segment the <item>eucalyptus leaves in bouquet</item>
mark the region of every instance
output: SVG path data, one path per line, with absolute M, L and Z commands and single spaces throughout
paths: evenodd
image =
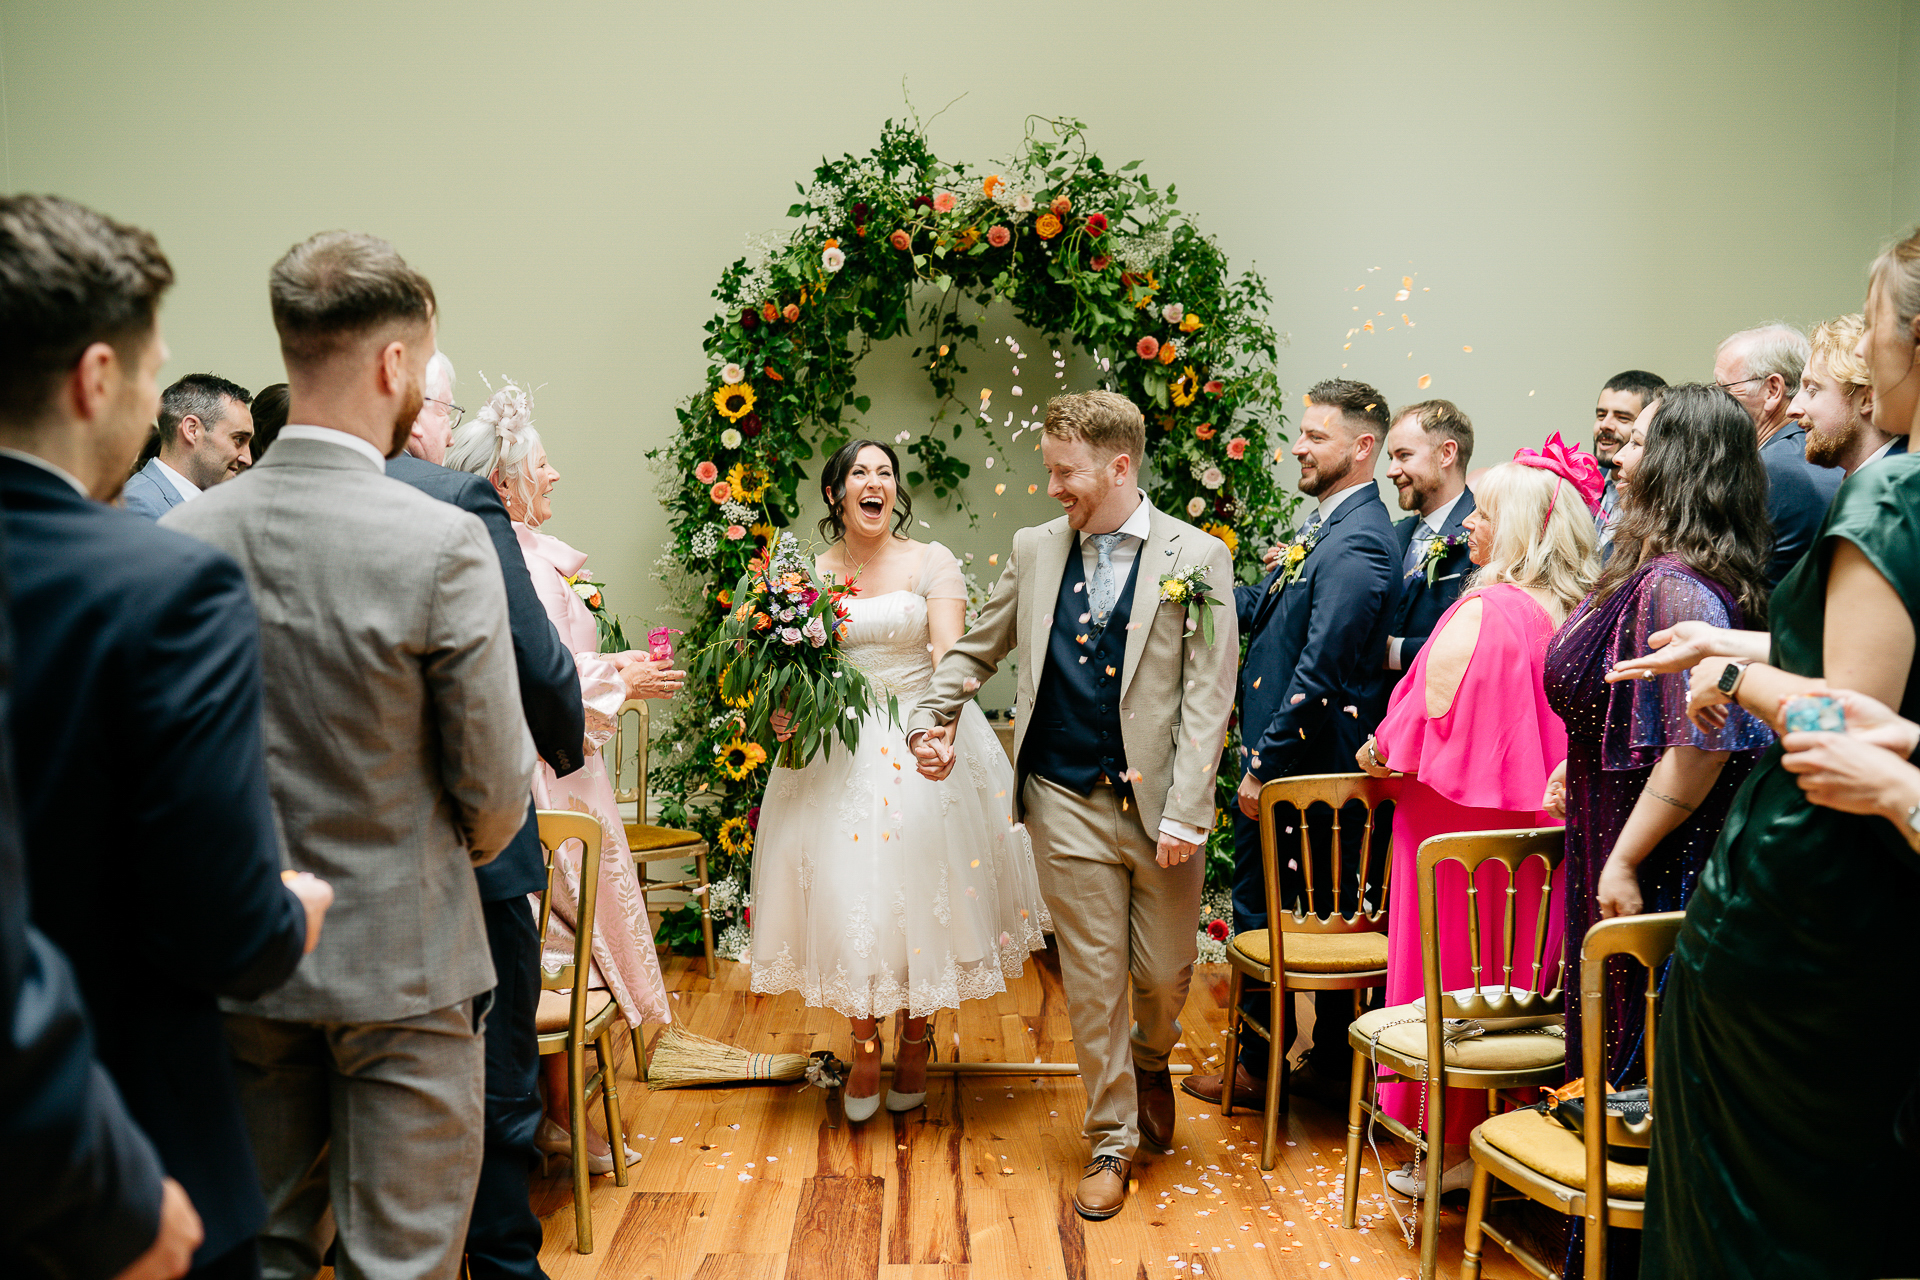
M 755 556 L 731 593 L 733 603 L 717 641 L 698 652 L 692 674 L 696 680 L 714 683 L 721 701 L 740 711 L 739 736 L 777 754 L 780 767 L 802 768 L 821 752 L 830 755 L 836 737 L 850 751 L 857 746 L 861 724 L 874 706 L 874 693 L 864 673 L 843 656 L 848 598 L 857 593 L 857 585 L 837 586 L 816 577 L 811 556 L 791 533 L 781 534 L 765 556 Z M 771 719 L 777 710 L 787 713 L 791 737 L 777 745 Z M 888 699 L 889 718 L 898 723 L 897 699 Z

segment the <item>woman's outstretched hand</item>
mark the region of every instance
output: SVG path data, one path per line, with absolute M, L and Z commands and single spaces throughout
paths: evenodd
M 1718 627 L 1698 620 L 1685 620 L 1649 636 L 1650 653 L 1615 663 L 1604 679 L 1611 683 L 1685 671 L 1712 657 L 1765 660 L 1769 636 L 1764 632 L 1747 632 Z

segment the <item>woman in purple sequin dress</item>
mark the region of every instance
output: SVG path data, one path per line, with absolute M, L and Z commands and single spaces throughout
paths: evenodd
M 1765 512 L 1766 475 L 1745 415 L 1728 415 L 1698 387 L 1675 387 L 1644 409 L 1616 462 L 1622 505 L 1614 552 L 1598 585 L 1554 637 L 1546 657 L 1545 692 L 1567 727 L 1569 753 L 1560 785 L 1550 783 L 1546 808 L 1563 807 L 1567 827 L 1564 899 L 1566 1058 L 1568 1079 L 1581 1075 L 1580 946 L 1589 927 L 1607 917 L 1683 909 L 1725 820 L 1732 798 L 1773 736 L 1763 723 L 1736 708 L 1717 731 L 1703 732 L 1687 719 L 1688 673 L 1610 683 L 1605 678 L 1616 662 L 1649 652 L 1651 635 L 1689 619 L 1729 628 L 1763 626 L 1770 531 Z M 1606 1076 L 1616 1089 L 1645 1083 L 1644 1008 L 1623 961 L 1608 983 L 1610 1037 Z M 1637 1232 L 1610 1237 L 1609 1271 L 1614 1277 L 1637 1274 Z M 1581 1236 L 1576 1219 L 1566 1275 L 1579 1274 Z

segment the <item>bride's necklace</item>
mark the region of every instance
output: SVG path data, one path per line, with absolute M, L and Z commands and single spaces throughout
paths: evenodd
M 856 565 L 853 560 L 854 553 L 850 542 L 843 538 L 842 543 L 843 558 L 852 569 L 848 581 L 858 581 L 865 570 L 887 547 L 887 539 L 883 538 L 865 558 Z

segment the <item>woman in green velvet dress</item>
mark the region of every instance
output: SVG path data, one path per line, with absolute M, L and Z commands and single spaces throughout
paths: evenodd
M 1920 1275 L 1920 1236 L 1912 1228 L 1920 1166 L 1894 1142 L 1892 1114 L 1920 1056 L 1920 1023 L 1909 1004 L 1920 969 L 1920 861 L 1894 823 L 1811 804 L 1774 747 L 1739 794 L 1691 900 L 1667 981 L 1655 1055 L 1653 1146 L 1641 1273 L 1655 1280 L 1712 1277 L 1884 1277 Z M 1915 617 L 1920 614 L 1920 456 L 1906 455 L 1868 465 L 1844 483 L 1811 550 L 1780 585 L 1771 604 L 1773 640 L 1768 662 L 1741 666 L 1715 656 L 1694 668 L 1692 710 L 1715 718 L 1729 683 L 1739 704 L 1778 727 L 1782 700 L 1819 684 L 1860 691 L 1920 721 L 1920 666 L 1915 665 Z M 1875 381 L 1874 425 L 1898 435 L 1912 431 L 1920 414 L 1920 236 L 1918 232 L 1884 255 L 1873 271 L 1864 348 Z

